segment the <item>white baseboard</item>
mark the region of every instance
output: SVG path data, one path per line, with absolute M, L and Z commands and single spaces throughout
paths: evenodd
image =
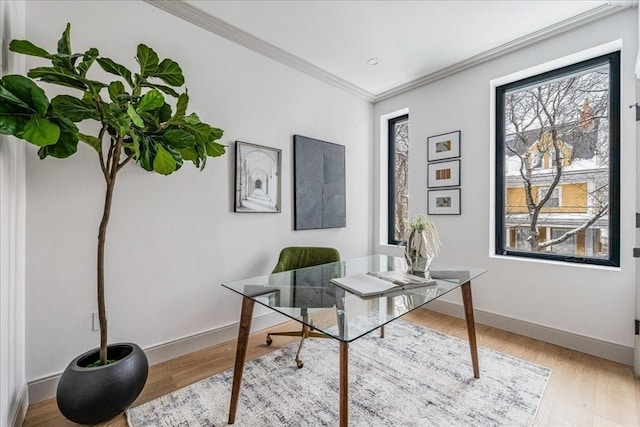
M 153 365 L 227 341 L 237 339 L 239 326 L 239 322 L 204 332 L 145 348 L 145 352 L 149 361 L 149 365 Z M 253 318 L 252 323 L 252 331 L 257 331 L 274 326 L 290 319 L 273 312 L 260 315 Z
M 27 398 L 28 394 L 27 390 L 28 390 L 26 383 L 22 388 L 18 399 L 16 402 L 15 406 L 12 410 L 13 415 L 9 418 L 11 419 L 10 427 L 22 427 L 26 414 L 29 402 Z
M 235 323 L 218 328 L 148 347 L 144 349 L 150 365 L 153 365 L 218 344 L 227 341 L 237 339 L 239 324 Z M 62 372 L 30 381 L 28 385 L 28 397 L 31 404 L 55 397 L 57 385 Z M 252 331 L 256 331 L 274 326 L 288 320 L 287 318 L 276 313 L 268 313 L 254 317 L 252 324 Z
M 628 365 L 633 367 L 634 355 L 633 348 L 548 327 L 504 316 L 481 310 L 474 309 L 474 317 L 477 323 L 525 336 L 581 352 Z M 461 305 L 440 300 L 436 300 L 428 304 L 428 309 L 459 318 L 464 318 L 464 311 Z

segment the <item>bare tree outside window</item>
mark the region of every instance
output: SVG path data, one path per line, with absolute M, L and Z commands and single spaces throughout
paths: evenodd
M 389 120 L 389 244 L 397 244 L 405 240 L 408 230 L 408 172 L 409 150 L 409 122 L 408 115 L 406 115 Z
M 619 109 L 613 99 L 619 99 L 619 87 L 611 83 L 619 81 L 619 71 L 612 66 L 614 54 L 500 87 L 497 92 L 499 118 L 497 160 L 501 197 L 497 212 L 502 216 L 497 222 L 501 228 L 498 249 L 505 253 L 513 251 L 573 257 L 581 262 L 586 259 L 612 261 L 610 240 L 612 223 L 617 228 L 619 211 L 612 212 L 612 205 L 618 206 L 617 184 L 619 156 L 618 132 L 612 132 L 619 122 Z

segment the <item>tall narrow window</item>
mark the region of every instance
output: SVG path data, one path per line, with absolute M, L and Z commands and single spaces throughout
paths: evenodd
M 405 239 L 408 228 L 408 184 L 409 128 L 409 119 L 408 115 L 403 115 L 389 120 L 388 126 L 389 132 L 388 138 L 389 144 L 389 148 L 388 177 L 389 181 L 388 186 L 389 191 L 388 198 L 388 244 L 398 244 Z
M 616 52 L 501 86 L 496 89 L 496 254 L 615 266 L 619 266 L 619 224 L 620 148 L 619 137 L 620 115 L 620 53 Z

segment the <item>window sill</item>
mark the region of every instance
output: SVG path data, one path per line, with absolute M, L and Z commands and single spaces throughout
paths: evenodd
M 554 265 L 566 267 L 571 267 L 593 269 L 611 271 L 622 271 L 622 267 L 607 266 L 591 264 L 567 262 L 556 260 L 549 260 L 545 259 L 521 257 L 495 254 L 490 254 L 489 257 L 493 259 L 504 260 L 512 262 L 537 263 L 549 265 Z

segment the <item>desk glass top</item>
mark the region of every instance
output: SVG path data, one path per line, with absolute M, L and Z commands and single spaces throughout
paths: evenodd
M 437 281 L 434 285 L 395 291 L 379 296 L 363 298 L 331 283 L 331 279 L 369 272 L 398 271 L 406 272 L 407 266 L 403 258 L 380 255 L 374 255 L 365 257 L 350 259 L 338 262 L 224 283 L 223 286 L 275 311 L 301 323 L 305 323 L 314 329 L 341 341 L 351 342 L 405 314 L 453 290 L 483 274 L 487 270 L 471 267 L 433 264 L 430 269 L 431 277 Z

